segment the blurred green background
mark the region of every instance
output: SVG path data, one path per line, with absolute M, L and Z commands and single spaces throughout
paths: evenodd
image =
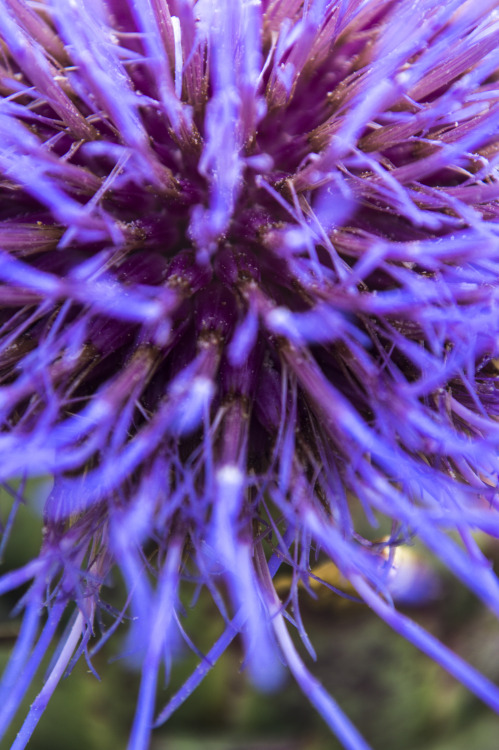
M 327 595 L 314 602 L 305 593 L 302 598 L 302 613 L 310 637 L 318 655 L 318 662 L 306 662 L 376 750 L 496 750 L 499 746 L 499 718 L 426 657 L 393 632 L 362 605 L 338 603 L 337 597 Z M 278 694 L 257 694 L 240 668 L 241 650 L 236 640 L 192 697 L 153 737 L 152 750 L 335 750 L 341 747 L 290 678 Z M 125 750 L 133 716 L 139 676 L 121 660 L 111 660 L 125 643 L 120 634 L 92 660 L 102 680 L 98 682 L 82 659 L 69 677 L 60 684 L 29 745 L 30 750 Z M 409 611 L 414 618 L 499 684 L 499 624 L 462 586 L 442 572 L 442 592 L 437 602 Z M 2 564 L 2 571 L 22 564 L 38 551 L 40 540 L 40 522 L 27 508 L 22 507 Z M 191 633 L 198 633 L 202 643 L 213 642 L 221 630 L 210 601 L 202 598 L 189 617 Z M 5 665 L 20 620 L 9 615 L 19 595 L 11 595 L 0 602 L 0 662 Z M 187 653 L 174 667 L 170 684 L 158 692 L 158 706 L 163 705 L 197 663 L 197 658 Z M 44 670 L 28 696 L 11 731 L 0 746 L 8 750 L 21 724 L 22 716 L 40 688 Z M 0 499 L 0 511 L 4 520 L 8 502 L 4 494 Z

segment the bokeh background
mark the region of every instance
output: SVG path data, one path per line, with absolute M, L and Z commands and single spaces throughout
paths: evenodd
M 316 664 L 307 659 L 311 668 L 376 750 L 496 750 L 499 746 L 499 719 L 435 664 L 394 633 L 363 605 L 346 602 L 327 592 L 314 600 L 304 592 L 302 598 L 302 615 L 318 656 Z M 280 693 L 268 695 L 255 692 L 241 668 L 241 650 L 236 640 L 199 688 L 166 724 L 155 732 L 151 750 L 340 750 L 340 745 L 290 678 Z M 102 680 L 98 682 L 82 659 L 57 690 L 29 745 L 30 750 L 125 750 L 133 715 L 139 678 L 128 658 L 115 659 L 118 651 L 126 649 L 126 624 L 113 640 L 94 657 L 93 663 Z M 499 684 L 499 623 L 458 583 L 441 570 L 439 598 L 410 609 L 411 616 Z M 1 572 L 21 565 L 37 553 L 41 538 L 41 524 L 35 508 L 44 483 L 32 483 L 29 492 L 36 500 L 19 509 L 15 528 L 4 551 Z M 201 597 L 194 609 L 188 607 L 189 629 L 206 649 L 220 633 L 220 622 L 208 598 Z M 12 613 L 19 598 L 19 591 L 0 601 L 0 666 L 4 666 L 19 628 L 20 616 Z M 159 704 L 164 703 L 197 664 L 197 658 L 187 652 L 174 666 L 168 686 L 161 685 Z M 42 683 L 43 669 L 9 733 L 0 746 L 8 750 L 26 711 Z M 4 524 L 13 501 L 4 490 L 0 495 L 0 514 Z M 121 585 L 119 580 L 111 580 L 104 597 L 118 603 Z M 499 562 L 499 551 L 490 545 L 486 552 L 493 562 Z

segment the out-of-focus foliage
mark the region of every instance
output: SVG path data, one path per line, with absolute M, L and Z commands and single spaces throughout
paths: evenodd
M 373 746 L 382 750 L 497 750 L 497 718 L 459 684 L 380 621 L 364 605 L 347 602 L 332 594 L 315 601 L 302 591 L 303 616 L 319 657 L 314 670 Z M 154 736 L 151 750 L 340 750 L 341 745 L 332 737 L 318 714 L 311 711 L 296 685 L 290 680 L 283 691 L 271 697 L 257 693 L 238 673 L 243 651 L 236 642 L 185 705 Z M 30 750 L 118 750 L 125 748 L 132 719 L 139 678 L 124 659 L 109 663 L 112 651 L 103 649 L 92 662 L 105 679 L 98 683 L 81 659 L 51 702 L 30 744 Z M 427 607 L 411 611 L 416 620 L 495 680 L 499 680 L 499 653 L 494 617 L 478 605 L 470 593 L 444 575 L 440 600 Z M 28 508 L 20 508 L 23 522 L 9 542 L 4 560 L 5 567 L 23 564 L 39 543 L 39 524 Z M 209 616 L 213 605 L 206 596 L 188 613 L 192 623 L 196 621 L 200 639 L 214 640 L 219 632 L 217 618 Z M 19 620 L 9 617 L 8 606 L 15 607 L 14 595 L 0 610 L 0 667 L 4 666 Z M 186 653 L 184 660 L 176 664 L 172 678 L 172 690 L 184 680 L 196 665 L 195 656 Z M 25 712 L 41 685 L 34 684 L 20 713 Z M 13 728 L 2 746 L 8 749 L 16 733 Z M 488 549 L 488 555 L 499 554 L 498 550 Z M 0 498 L 4 511 L 7 498 Z

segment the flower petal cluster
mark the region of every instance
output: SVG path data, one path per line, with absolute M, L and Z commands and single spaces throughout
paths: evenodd
M 75 609 L 51 671 L 12 748 L 24 749 L 58 681 L 81 654 L 89 658 L 112 569 L 120 571 L 129 593 L 125 609 L 97 643 L 107 639 L 126 615 L 143 674 L 129 750 L 146 749 L 154 721 L 163 722 L 194 688 L 237 633 L 243 638 L 248 673 L 257 686 L 271 690 L 283 680 L 283 663 L 346 747 L 361 750 L 368 746 L 306 667 L 289 632 L 295 626 L 310 650 L 298 606 L 298 584 L 306 583 L 319 555 L 331 561 L 369 607 L 498 711 L 499 689 L 397 609 L 392 579 L 394 550 L 415 536 L 499 616 L 499 585 L 473 533 L 498 534 L 499 350 L 499 21 L 494 0 L 66 0 L 0 0 L 0 478 L 15 497 L 5 528 L 6 543 L 27 477 L 50 475 L 55 483 L 43 509 L 44 537 L 39 557 L 0 578 L 1 593 L 25 586 L 23 627 L 0 687 L 0 733 L 6 731 L 69 606 Z M 196 648 L 184 626 L 179 591 L 192 584 L 208 589 L 226 625 L 223 634 L 184 687 L 154 719 L 157 676 L 184 642 Z M 273 582 L 278 570 L 293 572 L 289 596 L 280 598 Z M 379 542 L 374 531 L 381 518 L 389 519 L 390 536 Z

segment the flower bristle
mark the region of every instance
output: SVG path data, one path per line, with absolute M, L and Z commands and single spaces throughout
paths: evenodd
M 208 588 L 227 628 L 190 680 L 158 716 L 161 723 L 183 701 L 238 632 L 242 636 L 250 678 L 263 690 L 281 684 L 284 663 L 346 748 L 361 750 L 366 743 L 302 662 L 284 619 L 292 619 L 307 647 L 309 643 L 297 608 L 299 582 L 305 582 L 321 553 L 374 611 L 499 712 L 499 689 L 397 609 L 390 586 L 391 549 L 416 537 L 499 616 L 499 584 L 472 532 L 498 536 L 499 342 L 499 184 L 498 180 L 499 36 L 497 2 L 467 0 L 92 0 L 0 0 L 0 478 L 14 493 L 20 477 L 51 475 L 54 484 L 43 509 L 44 541 L 38 558 L 0 578 L 0 592 L 30 584 L 21 633 L 0 688 L 0 734 L 6 731 L 71 602 L 76 613 L 49 678 L 34 703 L 12 748 L 24 749 L 57 683 L 75 658 L 88 652 L 110 570 L 119 569 L 128 588 L 131 637 L 141 652 L 142 679 L 129 750 L 149 747 L 159 669 L 177 652 L 183 635 L 179 590 L 185 579 Z M 393 531 L 383 544 L 358 529 L 388 517 Z M 278 569 L 292 570 L 291 594 L 281 602 L 273 581 Z

